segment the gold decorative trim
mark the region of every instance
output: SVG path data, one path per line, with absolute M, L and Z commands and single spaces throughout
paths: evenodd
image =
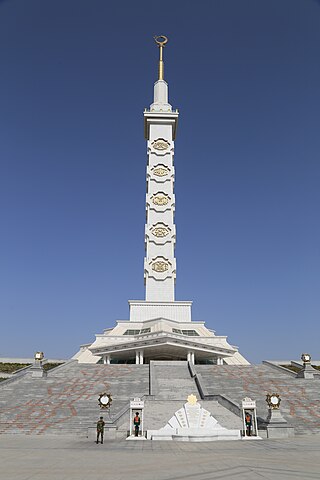
M 269 394 L 269 392 L 266 396 L 266 401 L 269 407 L 270 408 L 274 410 L 279 409 L 280 405 L 281 399 L 279 394 L 275 393 Z
M 154 205 L 163 206 L 167 205 L 169 202 L 169 197 L 165 195 L 158 195 L 158 194 L 152 198 L 152 201 Z
M 163 226 L 164 227 L 159 226 L 158 227 L 154 227 L 151 229 L 151 233 L 155 236 L 161 238 L 166 237 L 170 232 L 170 231 L 167 227 Z
M 159 138 L 152 143 L 152 147 L 156 150 L 163 151 L 168 149 L 170 145 L 170 143 L 166 140 L 162 138 Z
M 111 394 L 103 393 L 99 396 L 98 400 L 100 408 L 105 409 L 110 407 L 112 403 L 112 398 Z
M 163 53 L 163 49 L 168 41 L 167 37 L 163 35 L 158 35 L 154 36 L 154 39 L 157 44 L 159 48 L 159 56 L 158 75 L 158 79 L 160 80 L 164 80 L 164 70 Z
M 193 394 L 192 394 L 187 397 L 187 401 L 189 405 L 196 405 L 197 403 L 197 397 Z
M 170 171 L 168 167 L 164 166 L 159 166 L 155 168 L 154 168 L 152 172 L 155 176 L 162 177 L 168 175 L 169 171 Z
M 157 261 L 152 264 L 152 270 L 153 270 L 159 273 L 162 273 L 167 271 L 169 267 L 169 264 L 165 261 Z

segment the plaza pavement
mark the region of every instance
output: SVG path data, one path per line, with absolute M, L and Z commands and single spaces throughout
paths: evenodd
M 320 479 L 320 435 L 308 436 L 301 436 L 283 440 L 241 441 L 196 443 L 173 442 L 125 441 L 106 441 L 102 446 L 86 439 L 74 439 L 69 437 L 8 435 L 1 435 L 0 440 L 0 480 L 7 480 L 101 480 L 120 480 L 124 479 L 145 480 L 187 480 L 191 479 L 200 480 L 222 479 L 241 480 L 259 480 Z

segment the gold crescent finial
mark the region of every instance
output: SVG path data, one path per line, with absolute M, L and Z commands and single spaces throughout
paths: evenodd
M 164 47 L 164 45 L 168 42 L 168 38 L 166 36 L 162 35 L 158 35 L 154 36 L 154 39 L 156 43 L 157 43 L 159 47 Z
M 153 37 L 158 46 L 160 50 L 159 64 L 158 71 L 159 74 L 158 77 L 159 80 L 164 80 L 164 70 L 163 53 L 163 49 L 168 41 L 168 39 L 166 36 L 162 35 L 157 35 Z

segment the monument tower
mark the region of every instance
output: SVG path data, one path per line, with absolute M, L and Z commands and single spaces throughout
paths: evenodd
M 168 101 L 168 85 L 164 79 L 164 73 L 163 50 L 167 42 L 167 37 L 157 37 L 156 42 L 159 47 L 160 56 L 159 60 L 158 79 L 154 85 L 154 100 L 149 110 L 145 110 L 144 114 L 145 126 L 145 136 L 147 140 L 147 182 L 145 238 L 146 250 L 144 269 L 146 292 L 146 301 L 167 302 L 174 302 L 175 296 L 176 263 L 175 254 L 175 235 L 174 212 L 175 208 L 174 185 L 174 143 L 178 118 L 178 111 L 173 111 Z
M 79 362 L 130 363 L 147 363 L 151 360 L 187 360 L 193 363 L 244 364 L 248 363 L 235 347 L 228 344 L 225 336 L 216 336 L 214 332 L 205 327 L 204 321 L 192 321 L 191 312 L 192 301 L 175 301 L 176 264 L 175 251 L 176 230 L 174 220 L 175 205 L 174 186 L 175 173 L 174 162 L 174 147 L 179 113 L 170 106 L 168 98 L 168 85 L 164 78 L 164 49 L 168 41 L 166 36 L 156 36 L 155 41 L 159 50 L 158 77 L 154 85 L 153 103 L 144 112 L 144 131 L 147 142 L 147 166 L 146 177 L 147 181 L 146 206 L 144 277 L 145 281 L 145 300 L 129 300 L 130 320 L 118 320 L 116 326 L 105 330 L 103 334 L 97 334 L 95 342 L 81 346 L 80 350 L 75 356 Z

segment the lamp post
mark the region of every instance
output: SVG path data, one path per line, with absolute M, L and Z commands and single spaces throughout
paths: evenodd
M 42 365 L 42 361 L 44 357 L 44 353 L 39 351 L 37 351 L 36 353 L 35 351 L 34 357 L 35 363 L 39 365 Z
M 266 396 L 266 400 L 269 409 L 268 414 L 265 425 L 267 432 L 267 438 L 285 438 L 294 434 L 294 428 L 287 424 L 286 419 L 282 415 L 280 410 L 281 396 L 277 393 L 268 393 Z
M 303 365 L 306 366 L 307 364 L 311 364 L 311 355 L 307 353 L 302 353 L 301 358 L 302 362 L 303 360 Z
M 45 377 L 47 376 L 47 372 L 43 369 L 43 365 L 42 362 L 44 357 L 44 353 L 40 351 L 36 351 L 34 355 L 34 363 L 32 367 L 30 369 L 32 373 L 32 377 L 40 378 Z
M 317 372 L 312 366 L 311 363 L 311 355 L 308 353 L 304 353 L 301 355 L 301 359 L 303 363 L 303 365 L 302 369 L 298 372 L 297 377 L 298 378 L 310 379 L 314 379 Z

